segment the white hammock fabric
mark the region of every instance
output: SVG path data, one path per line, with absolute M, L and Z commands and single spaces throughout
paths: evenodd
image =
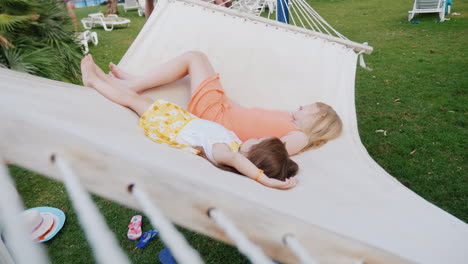
M 298 262 L 297 257 L 282 242 L 285 235 L 293 235 L 318 263 L 354 263 L 361 260 L 367 263 L 464 263 L 468 257 L 468 228 L 466 224 L 424 200 L 403 186 L 371 159 L 359 139 L 354 102 L 354 83 L 357 55 L 348 45 L 360 51 L 361 46 L 346 42 L 324 40 L 321 35 L 265 19 L 251 17 L 209 4 L 186 0 L 170 2 L 160 1 L 156 9 L 120 63 L 122 68 L 134 74 L 150 73 L 152 66 L 189 50 L 202 50 L 211 59 L 229 96 L 243 105 L 288 110 L 316 101 L 323 101 L 333 106 L 344 120 L 344 134 L 319 149 L 300 154 L 294 158 L 299 164 L 299 186 L 289 191 L 269 189 L 243 177 L 219 170 L 201 158 L 148 140 L 137 126 L 137 117 L 130 111 L 108 101 L 92 89 L 39 78 L 1 69 L 0 98 L 0 150 L 5 158 L 43 174 L 60 179 L 60 175 L 48 159 L 53 152 L 66 153 L 81 182 L 92 192 L 134 208 L 141 209 L 139 203 L 125 189 L 131 183 L 146 187 L 146 192 L 175 223 L 227 242 L 227 236 L 216 228 L 206 214 L 209 208 L 218 208 L 272 258 L 289 263 Z M 151 91 L 149 95 L 186 105 L 189 98 L 188 81 L 182 80 Z

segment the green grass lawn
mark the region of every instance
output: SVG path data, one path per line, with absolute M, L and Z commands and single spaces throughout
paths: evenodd
M 455 1 L 453 11 L 462 14 L 442 23 L 434 23 L 439 17 L 435 14 L 418 15 L 412 20 L 419 20 L 420 24 L 407 23 L 407 12 L 412 6 L 412 0 L 321 0 L 309 2 L 332 26 L 351 40 L 365 42 L 374 47 L 374 54 L 365 57 L 367 65 L 374 69 L 369 72 L 358 67 L 356 82 L 356 101 L 359 130 L 363 143 L 372 157 L 388 172 L 409 188 L 424 198 L 466 222 L 468 221 L 468 178 L 466 174 L 467 165 L 467 115 L 468 65 L 467 61 L 468 43 L 468 1 Z M 15 166 L 10 165 L 11 172 L 27 207 L 50 206 L 62 209 L 67 216 L 67 222 L 57 237 L 46 243 L 51 261 L 55 263 L 94 263 L 92 254 L 78 223 L 62 184 Z M 152 241 L 145 250 L 135 249 L 136 243 L 126 239 L 127 225 L 132 215 L 141 213 L 95 196 L 95 202 L 123 248 L 134 263 L 158 263 L 157 254 L 164 246 L 159 239 Z M 130 27 L 107 32 L 99 28 L 93 30 L 99 34 L 99 46 L 90 46 L 90 52 L 101 68 L 106 69 L 109 61 L 118 62 L 135 38 L 145 22 L 144 18 L 138 16 L 136 11 L 123 12 L 119 15 L 132 19 Z M 199 251 L 206 263 L 250 263 L 235 248 L 181 228 L 183 234 L 194 248 Z M 104 7 L 76 9 L 77 16 L 81 18 Z M 150 223 L 144 218 L 144 230 L 150 230 Z M 374 132 L 381 129 L 386 130 L 388 135 Z

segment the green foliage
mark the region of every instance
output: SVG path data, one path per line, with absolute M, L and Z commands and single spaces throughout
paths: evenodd
M 0 0 L 0 12 L 4 13 L 3 12 L 15 15 L 17 15 L 21 14 L 25 12 L 29 12 L 36 6 L 27 0 Z
M 68 14 L 61 3 L 54 0 L 0 0 L 0 66 L 52 79 L 74 82 L 78 82 L 80 75 L 79 63 L 82 56 L 81 49 L 76 42 L 74 32 L 65 30 L 66 26 L 69 22 Z

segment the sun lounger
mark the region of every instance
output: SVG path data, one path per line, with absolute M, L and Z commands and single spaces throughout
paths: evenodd
M 128 27 L 130 23 L 130 19 L 119 17 L 117 15 L 111 14 L 106 17 L 105 17 L 103 13 L 95 13 L 93 14 L 89 14 L 88 17 L 81 19 L 82 24 L 85 29 L 90 29 L 97 25 L 99 25 L 103 27 L 106 31 L 112 31 L 116 25 L 125 25 Z
M 445 1 L 443 0 L 414 0 L 413 10 L 409 11 L 409 15 L 408 20 L 409 21 L 413 18 L 415 14 L 420 13 L 439 13 L 440 21 L 442 22 L 444 21 L 445 13 Z
M 143 16 L 144 14 L 145 1 L 143 0 L 125 0 L 123 7 L 124 7 L 124 11 L 127 12 L 127 10 L 130 10 L 137 9 L 138 11 L 139 16 Z
M 76 34 L 76 39 L 78 43 L 79 44 L 83 46 L 83 54 L 87 54 L 89 52 L 88 43 L 90 41 L 95 45 L 99 44 L 98 43 L 98 37 L 96 32 L 92 32 L 88 30 Z
M 145 15 L 146 3 L 146 1 L 144 0 L 138 0 L 139 5 L 138 12 L 139 16 L 141 16 Z

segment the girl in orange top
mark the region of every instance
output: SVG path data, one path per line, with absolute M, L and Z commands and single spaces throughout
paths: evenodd
M 115 65 L 110 63 L 111 74 L 115 77 L 113 81 L 115 85 L 124 86 L 140 94 L 145 90 L 175 81 L 190 74 L 191 88 L 191 98 L 188 109 L 191 113 L 201 118 L 217 122 L 233 132 L 243 141 L 253 138 L 272 137 L 278 137 L 284 142 L 290 156 L 306 150 L 319 147 L 328 141 L 341 135 L 342 123 L 336 112 L 329 106 L 319 102 L 300 107 L 292 114 L 281 111 L 256 108 L 245 108 L 235 104 L 226 96 L 220 82 L 219 78 L 205 54 L 197 51 L 189 51 L 155 68 L 149 75 L 141 77 L 133 76 L 124 72 Z
M 251 139 L 242 143 L 234 133 L 217 123 L 197 117 L 179 106 L 161 99 L 155 101 L 136 92 L 116 84 L 94 63 L 91 55 L 87 55 L 82 60 L 81 64 L 83 84 L 96 90 L 109 100 L 132 110 L 140 116 L 139 126 L 143 129 L 144 134 L 153 141 L 166 144 L 172 147 L 184 149 L 204 157 L 217 167 L 226 170 L 244 175 L 270 188 L 283 189 L 289 189 L 295 187 L 299 181 L 295 178 L 291 178 L 298 172 L 298 165 L 289 157 L 284 144 L 280 139 L 272 137 L 266 137 L 258 139 Z

